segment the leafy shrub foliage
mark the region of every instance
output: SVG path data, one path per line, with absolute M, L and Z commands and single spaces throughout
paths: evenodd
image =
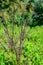
M 0 65 L 43 65 L 43 0 L 0 0 Z

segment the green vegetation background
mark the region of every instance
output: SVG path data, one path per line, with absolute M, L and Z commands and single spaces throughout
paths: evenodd
M 37 14 L 35 19 L 31 17 L 33 16 L 34 13 L 34 11 L 32 11 L 31 5 L 30 8 L 28 6 L 26 10 L 25 5 L 27 6 L 30 2 L 28 2 L 29 0 L 21 0 L 21 1 L 20 0 L 12 0 L 10 1 L 10 0 L 0 0 L 0 5 L 2 6 L 0 8 L 1 10 L 0 10 L 0 65 L 17 65 L 16 57 L 15 54 L 12 54 L 12 52 L 8 49 L 7 52 L 4 50 L 3 46 L 5 46 L 7 48 L 7 45 L 6 45 L 8 43 L 6 37 L 5 37 L 4 27 L 1 22 L 2 22 L 1 16 L 2 16 L 2 11 L 4 11 L 5 12 L 5 19 L 6 19 L 6 21 L 8 22 L 8 29 L 9 29 L 9 32 L 11 36 L 11 31 L 10 31 L 11 29 L 10 29 L 10 25 L 8 20 L 9 20 L 9 15 L 7 15 L 11 13 L 11 16 L 10 16 L 10 21 L 14 18 L 14 19 L 16 22 L 19 22 L 14 25 L 14 29 L 16 33 L 14 36 L 19 36 L 19 31 L 21 27 L 20 26 L 21 26 L 21 14 L 23 14 L 24 15 L 24 18 L 23 21 L 25 21 L 25 19 L 28 20 L 29 24 L 27 25 L 25 34 L 28 34 L 26 35 L 26 38 L 23 45 L 24 45 L 24 48 L 21 56 L 21 65 L 43 65 L 43 25 L 42 24 L 43 24 L 43 12 L 41 12 L 41 11 L 43 11 L 43 7 L 42 7 L 42 10 L 40 11 L 40 10 L 37 9 L 38 6 L 36 7 L 36 10 L 37 10 L 36 12 Z M 12 14 L 12 11 L 14 12 L 14 11 L 16 11 L 16 14 L 14 13 L 16 15 L 15 16 Z M 37 6 L 33 4 L 33 1 L 32 4 L 33 6 L 32 7 L 34 8 L 34 6 Z M 24 12 L 26 12 L 26 19 L 24 14 L 25 14 Z M 37 3 L 37 0 L 35 1 L 35 4 Z M 38 17 L 38 15 L 42 15 Z M 21 8 L 19 7 L 21 5 Z M 38 2 L 40 1 L 38 0 Z M 18 27 L 19 24 L 19 27 Z M 18 5 L 18 4 L 20 4 Z M 41 9 L 39 8 L 39 9 Z M 30 19 L 28 20 L 28 19 Z M 29 21 L 30 20 L 30 22 Z M 18 24 L 16 25 L 16 24 Z M 41 3 L 42 4 L 42 3 Z M 39 6 L 40 7 L 40 6 Z M 28 8 L 29 8 L 29 9 Z M 39 12 L 40 11 L 40 12 Z M 38 12 L 39 12 L 39 13 Z M 41 13 L 40 12 L 41 12 Z M 15 18 L 14 17 L 15 17 Z M 42 17 L 42 18 L 41 18 Z M 41 25 L 40 25 L 41 24 Z

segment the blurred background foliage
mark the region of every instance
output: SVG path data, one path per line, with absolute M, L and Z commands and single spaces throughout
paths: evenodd
M 33 26 L 38 25 L 42 25 L 43 23 L 43 0 L 35 0 L 37 1 L 33 0 L 11 0 L 13 1 L 9 0 L 0 0 L 0 17 L 1 19 L 1 15 L 2 11 L 4 11 L 6 16 L 6 19 L 10 19 L 11 16 L 11 18 L 14 17 L 17 24 L 17 21 L 19 23 L 22 17 L 26 17 L 25 20 L 27 17 L 28 23 L 28 25 Z M 36 23 L 36 21 L 37 21 L 37 22 Z
M 13 55 L 12 53 L 9 49 L 8 47 L 7 51 L 6 53 L 6 49 L 5 51 L 3 47 L 5 46 L 7 49 L 7 44 L 5 43 L 8 43 L 6 38 L 5 35 L 4 30 L 4 26 L 2 25 L 5 25 L 5 24 L 2 17 L 2 13 L 3 11 L 5 15 L 5 19 L 7 23 L 10 35 L 11 36 L 12 36 L 11 31 L 12 33 L 11 28 L 10 22 L 12 25 L 12 21 L 16 22 L 15 23 L 14 30 L 16 31 L 13 33 L 17 33 L 13 36 L 15 37 L 16 35 L 19 36 L 19 32 L 21 28 L 21 24 L 22 24 L 26 21 L 27 22 L 27 26 L 25 34 L 26 35 L 26 39 L 24 41 L 24 47 L 22 53 L 21 58 L 20 62 L 21 60 L 21 65 L 43 65 L 43 0 L 0 0 L 0 65 L 17 65 L 17 63 L 15 53 Z M 3 24 L 2 23 L 3 21 Z

